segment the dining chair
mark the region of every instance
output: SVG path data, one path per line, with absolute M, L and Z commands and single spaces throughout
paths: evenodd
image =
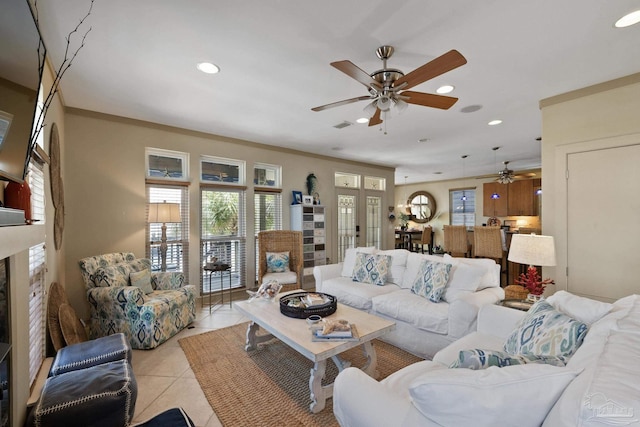
M 470 252 L 470 246 L 468 240 L 466 226 L 460 225 L 443 225 L 444 237 L 444 250 L 452 256 L 468 257 Z
M 431 226 L 425 226 L 422 232 L 421 240 L 414 244 L 414 251 L 417 252 L 419 247 L 424 255 L 425 247 L 426 246 L 429 254 L 433 254 L 432 245 L 433 230 Z
M 473 239 L 473 257 L 478 258 L 487 258 L 494 259 L 501 267 L 501 272 L 504 272 L 503 265 L 505 247 L 503 235 L 504 231 L 499 228 L 501 227 L 489 226 L 474 226 Z

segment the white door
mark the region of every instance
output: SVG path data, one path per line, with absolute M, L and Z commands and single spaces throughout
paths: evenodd
M 567 291 L 599 299 L 612 300 L 635 293 L 640 293 L 640 267 L 638 247 L 640 243 L 640 144 L 567 154 L 567 264 L 568 268 Z M 594 174 L 594 169 L 607 172 Z

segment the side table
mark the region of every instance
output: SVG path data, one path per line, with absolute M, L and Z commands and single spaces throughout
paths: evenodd
M 232 300 L 231 275 L 230 265 L 221 262 L 217 262 L 213 264 L 208 264 L 202 269 L 207 272 L 209 276 L 209 308 L 210 314 L 213 306 L 220 305 L 220 306 L 224 305 L 224 278 L 225 272 L 228 276 L 228 282 L 229 286 L 228 290 L 229 294 L 229 305 L 231 308 Z M 217 272 L 220 278 L 220 299 L 212 304 L 212 278 Z
M 517 309 L 523 311 L 528 311 L 535 302 L 525 299 L 505 299 L 497 304 L 510 308 Z

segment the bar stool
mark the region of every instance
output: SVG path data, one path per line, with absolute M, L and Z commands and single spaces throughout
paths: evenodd
M 444 235 L 444 250 L 452 256 L 468 257 L 470 250 L 467 234 L 466 226 L 458 225 L 443 225 Z

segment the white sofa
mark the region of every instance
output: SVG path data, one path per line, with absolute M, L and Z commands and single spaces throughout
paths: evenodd
M 502 350 L 505 340 L 527 313 L 495 305 L 481 307 L 478 319 L 478 331 L 462 338 L 436 354 L 433 361 L 418 362 L 396 372 L 379 382 L 355 368 L 344 369 L 335 380 L 333 400 L 334 413 L 342 427 L 411 426 L 540 426 L 548 427 L 573 426 L 640 425 L 640 295 L 633 295 L 608 304 L 582 298 L 560 291 L 546 300 L 560 312 L 585 323 L 588 327 L 583 343 L 563 367 L 538 364 L 487 368 L 482 370 L 448 368 L 463 349 L 487 349 Z
M 381 338 L 386 341 L 418 356 L 429 359 L 438 351 L 457 339 L 475 331 L 478 310 L 483 305 L 496 303 L 504 298 L 504 292 L 500 287 L 500 266 L 490 259 L 455 258 L 414 253 L 403 249 L 378 251 L 373 248 L 351 248 L 346 251 L 344 263 L 314 267 L 314 274 L 317 291 L 333 295 L 342 303 L 394 321 L 396 329 Z M 452 264 L 448 282 L 441 301 L 435 303 L 411 292 L 411 288 L 420 271 L 423 260 Z M 386 282 L 383 286 L 353 281 L 352 276 L 356 262 L 356 257 L 359 252 L 389 255 L 391 262 Z

